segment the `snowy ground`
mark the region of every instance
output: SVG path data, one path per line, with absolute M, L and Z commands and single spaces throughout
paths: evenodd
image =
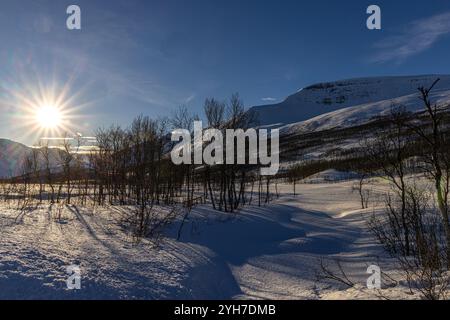
M 145 241 L 133 246 L 129 235 L 116 225 L 121 208 L 91 209 L 68 207 L 64 209 L 62 221 L 56 221 L 46 206 L 18 217 L 18 211 L 4 207 L 0 208 L 0 299 L 73 299 L 263 299 L 374 299 L 378 293 L 365 289 L 367 265 L 378 264 L 386 272 L 390 272 L 390 264 L 379 247 L 366 231 L 365 220 L 374 209 L 360 211 L 358 195 L 352 191 L 353 181 L 334 183 L 297 184 L 297 196 L 292 195 L 292 185 L 278 185 L 281 197 L 266 207 L 251 206 L 234 215 L 213 212 L 205 207 L 196 208 L 185 227 L 180 241 L 175 240 L 173 229 L 157 250 Z M 358 285 L 350 289 L 331 282 L 317 282 L 316 277 L 321 257 L 332 264 L 333 259 L 341 260 L 348 276 Z M 74 264 L 81 266 L 81 290 L 68 290 L 66 286 L 66 266 Z M 405 287 L 382 290 L 383 294 L 393 298 L 419 298 L 408 294 Z

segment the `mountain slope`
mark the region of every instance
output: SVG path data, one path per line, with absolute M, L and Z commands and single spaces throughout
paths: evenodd
M 387 101 L 401 97 L 417 94 L 417 88 L 421 86 L 429 86 L 439 77 L 441 80 L 434 89 L 442 91 L 446 89 L 450 90 L 450 75 L 424 75 L 420 76 L 378 77 L 343 80 L 340 81 L 316 84 L 302 89 L 289 97 L 281 103 L 269 105 L 252 107 L 249 112 L 255 113 L 261 126 L 281 126 L 289 124 L 296 123 L 338 110 L 356 106 L 361 106 L 383 101 Z
M 17 176 L 22 174 L 22 167 L 23 163 L 27 156 L 30 156 L 32 152 L 32 148 L 17 142 L 11 140 L 5 139 L 0 139 L 0 178 L 7 178 Z M 58 158 L 59 150 L 51 148 L 49 150 L 49 156 L 50 164 L 53 171 L 58 165 Z M 44 161 L 41 155 L 39 155 L 39 167 L 42 171 L 45 165 Z
M 419 98 L 419 93 L 415 93 L 409 95 L 381 101 L 359 105 L 341 109 L 320 115 L 311 119 L 291 124 L 286 125 L 280 128 L 280 132 L 289 134 L 296 132 L 310 132 L 350 127 L 360 125 L 383 116 L 388 116 L 393 106 L 400 105 L 410 112 L 416 112 L 424 110 L 424 104 Z M 450 104 L 450 90 L 435 90 L 430 95 L 431 100 L 439 105 Z
M 21 164 L 22 158 L 23 160 L 30 151 L 32 149 L 20 143 L 16 142 L 6 139 L 0 139 L 0 178 L 12 176 L 17 174 Z

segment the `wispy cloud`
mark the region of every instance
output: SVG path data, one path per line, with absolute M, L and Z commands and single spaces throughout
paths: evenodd
M 265 97 L 260 100 L 267 102 L 272 102 L 277 100 L 276 98 L 270 97 Z
M 414 21 L 408 25 L 394 36 L 390 36 L 375 44 L 376 52 L 371 58 L 371 62 L 385 62 L 394 61 L 399 63 L 412 56 L 425 51 L 430 48 L 443 37 L 450 34 L 450 12 L 439 14 L 427 18 Z
M 189 103 L 196 98 L 196 94 L 194 93 L 190 95 L 185 99 L 185 103 Z

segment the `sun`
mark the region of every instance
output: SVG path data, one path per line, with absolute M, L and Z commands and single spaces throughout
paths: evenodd
M 89 90 L 86 84 L 80 85 L 75 74 L 59 76 L 58 70 L 54 70 L 50 75 L 42 77 L 37 66 L 31 71 L 25 70 L 21 73 L 17 73 L 14 84 L 2 91 L 4 87 L 0 87 L 0 109 L 3 104 L 13 106 L 9 121 L 11 129 L 15 131 L 14 134 L 31 143 L 38 144 L 43 140 L 56 140 L 62 137 L 71 136 L 88 129 L 91 125 L 87 122 L 90 117 L 85 110 L 95 102 L 83 94 Z M 3 119 L 0 115 L 0 124 Z
M 46 104 L 36 108 L 35 117 L 36 122 L 41 128 L 46 129 L 56 129 L 62 126 L 63 122 L 63 118 L 61 110 L 57 106 Z

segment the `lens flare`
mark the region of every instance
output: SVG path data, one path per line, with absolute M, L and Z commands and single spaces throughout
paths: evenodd
M 76 83 L 75 75 L 58 76 L 43 72 L 36 72 L 28 70 L 19 71 L 8 80 L 5 85 L 0 85 L 0 106 L 7 106 L 7 120 L 11 130 L 11 135 L 22 141 L 31 144 L 37 144 L 44 138 L 58 138 L 75 135 L 86 128 L 86 123 L 88 116 L 85 111 L 86 107 L 93 102 L 84 95 L 87 84 Z

